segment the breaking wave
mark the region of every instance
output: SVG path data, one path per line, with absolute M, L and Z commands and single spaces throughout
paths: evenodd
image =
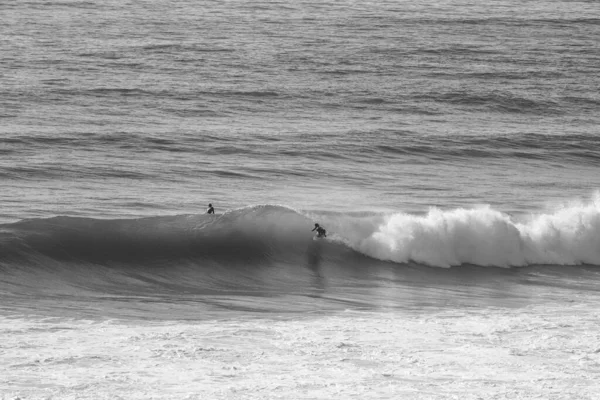
M 544 264 L 557 265 L 600 264 L 600 202 L 591 204 L 567 207 L 552 213 L 532 215 L 517 221 L 508 215 L 487 207 L 446 211 L 433 209 L 423 216 L 396 214 L 387 219 L 373 234 L 355 244 L 358 250 L 375 258 L 397 262 L 413 261 L 433 266 L 448 267 L 464 264 L 504 267 Z
M 249 265 L 276 260 L 291 263 L 305 258 L 314 248 L 312 225 L 316 220 L 328 229 L 328 239 L 317 244 L 327 249 L 331 262 L 341 262 L 348 257 L 363 257 L 403 264 L 411 262 L 436 267 L 450 267 L 464 264 L 499 267 L 516 267 L 536 264 L 565 265 L 587 264 L 600 265 L 600 196 L 588 203 L 566 205 L 551 212 L 515 217 L 486 206 L 468 209 L 443 210 L 434 208 L 421 215 L 402 213 L 377 214 L 373 213 L 350 214 L 297 211 L 283 206 L 261 205 L 230 211 L 220 215 L 188 215 L 116 220 L 64 217 L 25 220 L 0 226 L 0 265 L 5 266 L 9 263 L 46 264 L 48 260 L 82 262 L 105 265 L 161 263 L 165 265 L 180 260 L 192 261 L 197 264 L 217 263 L 224 265 L 235 263 Z

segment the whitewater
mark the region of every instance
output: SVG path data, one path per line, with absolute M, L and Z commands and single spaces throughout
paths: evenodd
M 598 392 L 597 367 L 600 363 L 597 332 L 598 282 L 598 201 L 527 217 L 520 222 L 488 207 L 445 211 L 434 209 L 421 215 L 381 214 L 306 213 L 279 206 L 252 206 L 215 215 L 194 215 L 108 220 L 74 217 L 26 220 L 1 226 L 2 280 L 1 325 L 5 398 L 204 398 L 447 398 L 560 398 L 593 399 Z M 315 239 L 309 229 L 316 215 L 329 229 L 327 238 Z
M 255 1 L 31 1 L 0 4 L 0 325 L 0 399 L 416 399 L 597 399 L 600 395 L 600 318 L 600 139 L 599 8 L 595 1 L 538 0 L 520 1 Z M 327 238 L 315 238 L 315 222 L 327 229 Z M 215 207 L 215 215 L 206 214 L 208 203 Z

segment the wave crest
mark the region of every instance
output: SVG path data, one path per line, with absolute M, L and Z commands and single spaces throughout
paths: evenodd
M 595 200 L 585 204 L 573 204 L 549 213 L 516 218 L 486 206 L 468 209 L 441 210 L 433 208 L 423 215 L 399 214 L 299 212 L 287 207 L 266 205 L 246 207 L 219 215 L 191 215 L 123 220 L 107 220 L 65 217 L 26 220 L 12 224 L 0 226 L 0 264 L 10 261 L 44 261 L 48 259 L 107 264 L 115 262 L 170 265 L 173 261 L 184 259 L 203 264 L 211 263 L 245 265 L 276 260 L 292 263 L 304 263 L 315 250 L 311 230 L 314 222 L 320 222 L 328 231 L 328 240 L 319 242 L 320 250 L 326 250 L 328 261 L 346 263 L 352 258 L 368 256 L 375 259 L 400 263 L 414 262 L 431 266 L 448 267 L 469 264 L 484 266 L 510 267 L 537 264 L 569 265 L 582 264 L 600 265 L 600 195 Z

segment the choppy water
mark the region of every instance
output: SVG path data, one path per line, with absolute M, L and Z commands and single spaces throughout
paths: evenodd
M 546 375 L 525 375 L 515 398 L 585 398 L 593 393 L 597 353 L 588 334 L 575 347 L 581 356 L 562 368 L 556 360 L 568 358 L 569 339 L 594 326 L 600 259 L 600 134 L 600 46 L 600 9 L 595 1 L 265 1 L 30 1 L 0 3 L 0 290 L 1 334 L 5 349 L 43 347 L 49 355 L 40 360 L 33 349 L 7 356 L 0 390 L 21 397 L 95 398 L 128 392 L 131 398 L 144 398 L 143 383 L 154 357 L 115 361 L 132 348 L 126 342 L 107 347 L 108 355 L 81 357 L 55 348 L 54 333 L 70 317 L 78 351 L 98 346 L 97 328 L 82 321 L 105 321 L 100 330 L 117 330 L 157 355 L 155 346 L 181 346 L 185 333 L 198 327 L 250 340 L 236 343 L 248 362 L 260 351 L 272 351 L 263 334 L 282 348 L 291 334 L 279 325 L 275 332 L 256 328 L 282 316 L 306 335 L 291 338 L 314 353 L 328 348 L 316 365 L 336 365 L 357 382 L 364 377 L 362 364 L 379 373 L 366 393 L 334 373 L 326 376 L 347 392 L 304 382 L 302 376 L 315 368 L 292 348 L 278 360 L 298 365 L 298 375 L 278 392 L 273 359 L 260 365 L 264 387 L 238 383 L 202 398 L 236 398 L 236 389 L 253 399 L 304 393 L 309 397 L 378 398 L 441 398 L 459 393 L 465 398 L 499 394 L 486 370 L 492 371 L 508 387 L 519 377 L 507 372 L 521 354 L 543 359 L 524 363 Z M 58 365 L 93 366 L 110 378 L 101 384 L 88 375 L 47 386 L 30 386 L 30 373 L 49 377 Z M 376 334 L 390 317 L 411 348 L 389 347 L 399 359 L 371 359 L 376 343 L 392 333 Z M 443 349 L 450 339 L 460 358 L 410 358 L 420 370 L 417 381 L 403 381 L 406 350 Z M 458 364 L 473 362 L 476 352 L 489 350 L 475 339 L 483 331 L 495 346 L 494 359 L 472 374 L 473 382 L 461 381 Z M 329 349 L 318 321 L 348 335 L 363 331 L 372 335 Z M 193 398 L 197 395 L 159 386 L 174 366 L 167 361 L 153 391 L 165 398 Z M 353 368 L 340 367 L 337 351 L 349 343 L 356 343 Z M 179 321 L 180 336 L 167 337 L 152 321 Z M 143 361 L 117 392 L 119 366 Z M 210 375 L 215 369 L 191 354 L 188 346 L 179 354 Z M 421 343 L 420 323 L 439 335 L 431 348 Z M 311 231 L 314 221 L 325 225 L 329 239 L 314 242 Z M 429 385 L 428 376 L 454 383 L 455 392 Z M 530 338 L 529 332 L 552 338 L 556 348 Z M 204 386 L 182 385 L 202 391 L 228 378 L 222 375 Z M 217 208 L 216 217 L 203 214 L 209 201 Z M 506 325 L 498 327 L 486 319 L 489 312 Z M 556 394 L 546 380 L 564 382 Z M 343 310 L 362 313 L 337 319 Z M 136 334 L 142 326 L 158 336 Z M 569 311 L 574 302 L 582 324 Z M 450 375 L 436 373 L 442 363 Z
M 1 142 L 2 214 L 5 220 L 66 215 L 105 217 L 196 213 L 211 200 L 220 211 L 255 204 L 281 204 L 300 209 L 422 211 L 433 205 L 452 208 L 491 203 L 502 211 L 532 211 L 558 199 L 589 198 L 597 187 L 599 82 L 598 11 L 595 2 L 546 1 L 456 2 L 216 2 L 41 2 L 3 4 L 2 45 Z

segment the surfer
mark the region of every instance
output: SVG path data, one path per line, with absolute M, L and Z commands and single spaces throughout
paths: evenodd
M 326 237 L 326 230 L 317 223 L 315 223 L 315 227 L 314 228 L 311 232 L 316 230 L 317 234 L 317 237 Z
M 209 203 L 208 206 L 207 214 L 214 214 L 215 212 L 214 208 L 213 208 L 212 204 Z

